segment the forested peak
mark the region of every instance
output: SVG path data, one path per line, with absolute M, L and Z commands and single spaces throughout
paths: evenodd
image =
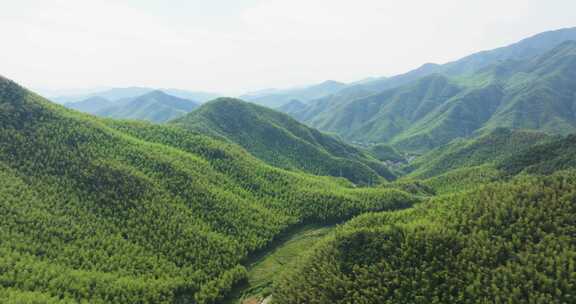
M 208 102 L 204 104 L 199 108 L 195 111 L 191 113 L 183 118 L 184 119 L 198 115 L 210 114 L 217 114 L 226 112 L 238 114 L 237 117 L 241 118 L 245 118 L 249 117 L 244 115 L 259 113 L 266 113 L 270 115 L 286 115 L 281 113 L 265 107 L 252 103 L 244 101 L 240 99 L 228 97 L 221 97 Z
M 13 103 L 18 100 L 20 100 L 25 96 L 26 90 L 16 83 L 9 79 L 4 77 L 0 76 L 0 103 Z

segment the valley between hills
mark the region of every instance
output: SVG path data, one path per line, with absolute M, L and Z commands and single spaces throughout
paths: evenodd
M 0 303 L 196 303 L 200 304 L 407 303 L 576 303 L 576 27 L 545 32 L 501 48 L 480 52 L 447 64 L 427 64 L 403 74 L 351 83 L 329 81 L 305 87 L 248 93 L 236 98 L 205 92 L 144 88 L 118 88 L 81 96 L 45 98 L 10 79 L 0 78 Z

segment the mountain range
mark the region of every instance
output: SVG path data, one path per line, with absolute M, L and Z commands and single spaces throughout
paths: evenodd
M 222 138 L 239 145 L 255 156 L 272 165 L 288 169 L 295 169 L 319 175 L 328 175 L 347 178 L 355 183 L 364 184 L 373 184 L 379 182 L 383 178 L 391 180 L 396 177 L 383 164 L 360 150 L 345 143 L 339 139 L 306 126 L 285 114 L 254 104 L 231 98 L 221 98 L 204 104 L 198 109 L 183 117 L 169 123 L 217 138 Z
M 290 115 L 318 129 L 338 134 L 346 140 L 367 144 L 378 143 L 388 143 L 400 149 L 421 153 L 460 137 L 468 137 L 475 133 L 498 127 L 525 128 L 563 134 L 574 132 L 575 123 L 573 94 L 574 52 L 576 36 L 576 27 L 539 34 L 512 45 L 491 51 L 481 52 L 444 65 L 427 64 L 416 70 L 397 76 L 348 87 L 331 96 L 308 102 L 305 107 L 292 107 L 286 110 Z
M 61 106 L 0 75 L 0 303 L 193 303 L 197 304 L 304 303 L 573 303 L 576 298 L 576 47 L 576 28 L 543 33 L 503 48 L 481 52 L 444 65 L 428 64 L 405 74 L 345 84 L 332 81 L 288 90 L 268 90 L 244 95 L 247 100 L 220 97 L 201 103 L 170 91 L 131 87 L 103 92 Z
M 362 212 L 408 207 L 418 200 L 406 193 L 391 189 L 358 189 L 345 180 L 286 171 L 265 164 L 235 144 L 198 134 L 176 126 L 152 124 L 140 121 L 120 121 L 95 117 L 56 105 L 0 76 L 0 209 L 2 216 L 0 223 L 0 302 L 72 303 L 77 302 L 106 303 L 172 303 L 176 302 L 217 303 L 239 282 L 246 278 L 246 269 L 241 263 L 248 255 L 266 246 L 281 232 L 302 222 L 337 222 Z

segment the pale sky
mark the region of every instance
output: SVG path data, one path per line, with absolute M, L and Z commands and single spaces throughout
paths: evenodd
M 576 26 L 576 0 L 254 0 L 0 0 L 0 74 L 32 88 L 43 89 L 60 89 L 133 86 L 168 87 L 233 94 L 270 87 L 287 87 L 315 83 L 329 79 L 348 82 L 372 76 L 387 76 L 401 73 L 427 62 L 444 63 L 480 50 L 502 46 L 543 31 Z

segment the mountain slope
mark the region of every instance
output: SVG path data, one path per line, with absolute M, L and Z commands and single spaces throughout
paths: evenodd
M 344 177 L 356 183 L 369 184 L 379 181 L 380 176 L 390 179 L 394 177 L 384 165 L 355 148 L 348 145 L 337 139 L 302 125 L 287 115 L 267 108 L 235 99 L 221 98 L 203 105 L 195 111 L 180 119 L 173 121 L 172 124 L 214 136 L 223 138 L 240 145 L 257 157 L 273 165 L 285 168 L 298 169 L 315 174 Z
M 413 171 L 409 176 L 419 178 L 427 178 L 445 173 L 452 170 L 488 164 L 495 164 L 513 155 L 517 155 L 539 143 L 544 143 L 552 138 L 544 133 L 524 130 L 512 130 L 503 128 L 499 128 L 475 138 L 469 139 L 458 139 L 448 144 L 435 149 L 423 155 L 412 162 L 410 166 Z
M 499 162 L 496 167 L 504 172 L 508 175 L 515 175 L 523 172 L 533 174 L 550 174 L 556 171 L 576 168 L 576 139 L 576 135 L 570 135 L 563 138 L 533 146 L 519 153 L 513 154 Z
M 165 122 L 182 116 L 190 112 L 200 105 L 193 101 L 172 96 L 160 91 L 153 91 L 151 92 L 131 99 L 120 101 L 118 105 L 99 110 L 94 113 L 99 116 L 113 118 L 132 119 L 145 120 L 158 123 Z
M 237 146 L 173 127 L 102 119 L 69 110 L 51 103 L 10 81 L 0 77 L 0 210 L 3 216 L 0 226 L 0 268 L 9 270 L 0 272 L 0 299 L 26 303 L 30 297 L 56 302 L 125 303 L 170 303 L 179 302 L 216 303 L 231 286 L 245 277 L 245 270 L 240 263 L 249 254 L 269 243 L 277 234 L 295 224 L 303 222 L 331 222 L 347 218 L 360 212 L 409 206 L 414 199 L 398 190 L 356 189 L 341 180 L 290 172 L 271 167 L 254 158 Z
M 276 280 L 273 296 L 274 302 L 282 304 L 313 303 L 507 303 L 571 303 L 576 295 L 575 290 L 574 261 L 576 254 L 574 243 L 574 216 L 576 212 L 576 172 L 572 171 L 541 178 L 524 176 L 507 183 L 495 183 L 467 192 L 434 198 L 409 210 L 365 215 L 356 218 L 339 228 L 337 232 L 316 246 L 311 254 Z
M 439 74 L 424 77 L 410 84 L 367 97 L 354 100 L 338 108 L 327 116 L 318 115 L 310 120 L 312 124 L 322 130 L 338 133 L 348 140 L 363 142 L 387 142 L 404 150 L 422 152 L 447 143 L 456 138 L 473 136 L 478 130 L 485 131 L 500 127 L 537 130 L 558 134 L 568 134 L 576 131 L 576 101 L 574 97 L 576 90 L 576 41 L 567 41 L 541 56 L 521 61 L 509 61 L 488 67 L 466 77 L 452 78 Z
M 392 90 L 402 86 L 408 86 L 423 78 L 438 74 L 458 83 L 462 77 L 475 78 L 474 75 L 481 74 L 494 65 L 503 65 L 502 69 L 511 68 L 510 64 L 503 64 L 507 61 L 528 60 L 537 56 L 541 56 L 557 47 L 564 42 L 570 40 L 576 40 L 576 28 L 570 28 L 542 33 L 505 47 L 489 51 L 480 52 L 450 63 L 441 65 L 433 64 L 426 64 L 419 68 L 404 74 L 346 87 L 333 95 L 309 102 L 307 108 L 286 112 L 294 117 L 314 127 L 324 131 L 336 132 L 344 136 L 353 132 L 345 127 L 340 130 L 341 121 L 345 114 L 351 108 L 358 107 L 362 102 L 358 99 L 367 99 L 366 103 L 374 102 L 375 96 L 388 90 Z M 496 82 L 485 91 L 479 86 L 480 82 L 472 85 L 477 90 L 467 97 L 466 103 L 475 103 L 477 98 L 486 98 L 482 94 L 494 95 L 494 103 L 498 103 L 499 88 Z M 414 144 L 418 145 L 430 140 L 430 136 L 421 136 L 413 142 L 402 143 L 412 149 Z M 372 136 L 359 139 L 363 141 L 380 141 L 379 136 Z M 391 121 L 386 121 L 382 124 L 391 124 L 393 128 L 399 122 Z M 469 89 L 470 81 L 464 81 L 461 85 Z M 481 120 L 473 123 L 470 127 L 485 123 Z M 455 116 L 450 120 L 463 119 L 456 114 L 451 114 Z M 430 145 L 438 145 L 433 139 Z M 460 132 L 459 136 L 468 132 Z M 479 79 L 484 82 L 488 79 Z M 361 133 L 367 130 L 357 131 Z M 522 77 L 518 75 L 518 80 Z

